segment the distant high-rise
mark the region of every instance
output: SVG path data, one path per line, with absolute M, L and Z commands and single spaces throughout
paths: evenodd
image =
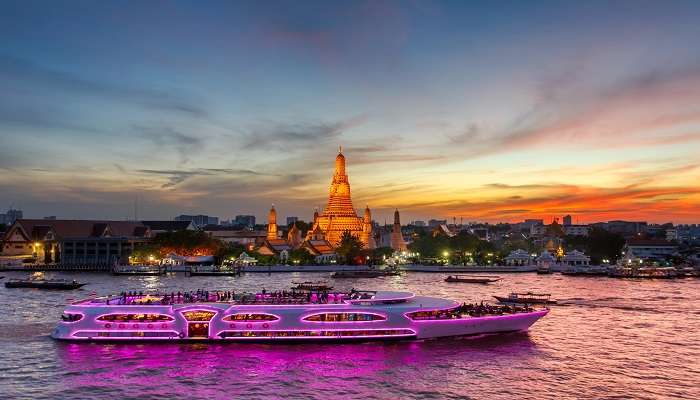
M 15 209 L 10 208 L 6 213 L 2 214 L 0 214 L 0 223 L 8 225 L 12 225 L 18 219 L 22 219 L 23 217 L 23 213 L 21 210 Z
M 572 225 L 572 219 L 571 215 L 567 215 L 563 217 L 563 224 L 564 226 L 568 226 Z
M 412 224 L 417 227 L 425 227 L 426 225 L 425 221 L 417 220 L 415 222 L 414 220 Z
M 236 215 L 234 219 L 234 224 L 237 225 L 241 225 L 249 227 L 254 227 L 256 223 L 256 219 L 254 215 Z
M 290 216 L 286 217 L 286 225 L 288 226 L 294 224 L 298 221 L 298 217 L 294 216 Z
M 174 218 L 175 221 L 190 221 L 198 227 L 203 227 L 207 225 L 218 225 L 219 221 L 219 217 L 212 217 L 205 215 L 180 215 Z

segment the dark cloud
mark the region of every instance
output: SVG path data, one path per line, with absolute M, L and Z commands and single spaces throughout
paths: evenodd
M 195 169 L 184 170 L 176 169 L 159 170 L 149 169 L 140 169 L 135 171 L 142 174 L 166 176 L 168 177 L 168 182 L 161 187 L 163 188 L 169 188 L 174 187 L 192 177 L 221 176 L 235 177 L 248 176 L 273 176 L 273 175 L 257 172 L 252 170 L 242 169 L 214 168 L 199 168 Z
M 243 134 L 243 140 L 242 147 L 245 149 L 262 149 L 267 150 L 271 149 L 284 150 L 292 148 L 305 147 L 312 145 L 323 145 L 335 140 L 346 131 L 363 124 L 366 119 L 363 115 L 346 120 L 331 123 L 321 122 L 279 124 L 259 126 L 251 129 L 247 132 Z
M 190 134 L 186 134 L 168 126 L 134 126 L 133 129 L 138 132 L 140 136 L 151 141 L 161 148 L 171 148 L 176 150 L 180 157 L 181 163 L 187 163 L 193 153 L 202 150 L 205 143 L 204 138 L 195 136 Z
M 207 116 L 207 112 L 193 101 L 183 94 L 172 91 L 148 88 L 138 88 L 127 85 L 110 84 L 104 81 L 89 80 L 73 74 L 49 68 L 21 59 L 4 56 L 0 56 L 0 83 L 6 80 L 8 87 L 23 88 L 33 91 L 49 90 L 61 94 L 89 96 L 104 98 L 108 100 L 140 104 L 149 108 L 158 109 L 200 118 Z

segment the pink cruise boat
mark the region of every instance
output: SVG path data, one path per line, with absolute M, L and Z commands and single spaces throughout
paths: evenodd
M 56 339 L 76 341 L 129 341 L 150 340 L 183 341 L 201 340 L 212 341 L 260 341 L 275 342 L 298 341 L 335 341 L 404 340 L 487 334 L 527 330 L 534 323 L 548 313 L 548 309 L 514 305 L 461 304 L 451 300 L 432 297 L 418 296 L 408 292 L 384 291 L 353 291 L 346 293 L 283 291 L 252 294 L 240 294 L 229 291 L 200 291 L 194 292 L 162 294 L 125 293 L 119 295 L 87 299 L 68 305 L 51 336 Z

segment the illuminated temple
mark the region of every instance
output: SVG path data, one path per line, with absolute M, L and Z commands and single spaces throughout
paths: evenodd
M 362 241 L 365 248 L 371 249 L 376 247 L 372 233 L 371 213 L 368 207 L 365 209 L 363 218 L 358 217 L 352 203 L 349 183 L 345 168 L 345 157 L 340 149 L 335 161 L 335 170 L 330 187 L 328 203 L 322 214 L 315 213 L 312 227 L 309 231 L 309 235 L 322 233 L 326 240 L 334 246 L 337 246 L 344 232 L 348 231 Z

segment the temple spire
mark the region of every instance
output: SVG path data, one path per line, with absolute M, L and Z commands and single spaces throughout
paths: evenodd
M 278 235 L 278 229 L 276 221 L 276 212 L 275 208 L 273 204 L 269 212 L 268 221 L 267 235 L 267 239 L 277 239 Z

